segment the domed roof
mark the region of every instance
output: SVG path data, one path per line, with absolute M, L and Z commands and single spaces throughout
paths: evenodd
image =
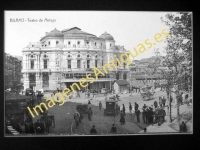
M 47 32 L 45 37 L 62 37 L 65 36 L 61 33 L 63 32 L 61 32 L 55 28 L 55 29 L 50 32 Z
M 62 30 L 62 34 L 63 33 L 65 38 L 84 38 L 97 37 L 95 35 L 82 31 L 81 30 L 81 29 L 77 27 L 73 27 L 73 28 Z
M 102 34 L 99 38 L 101 38 L 107 40 L 114 40 L 113 36 L 112 36 L 108 33 L 106 32 Z

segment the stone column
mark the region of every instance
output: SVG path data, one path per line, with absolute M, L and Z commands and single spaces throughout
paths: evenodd
M 42 89 L 43 88 L 42 81 L 42 73 L 41 76 L 39 72 L 37 72 L 36 75 L 36 90 Z

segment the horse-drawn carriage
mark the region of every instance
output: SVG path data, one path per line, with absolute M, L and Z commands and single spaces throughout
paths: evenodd
M 113 100 L 113 97 L 110 97 L 109 99 L 105 101 L 106 105 L 106 109 L 104 110 L 104 114 L 105 116 L 110 115 L 114 115 L 114 116 L 120 112 L 120 106 L 118 104 L 118 100 L 117 102 L 114 98 Z
M 147 86 L 142 88 L 141 88 L 140 92 L 143 100 L 148 100 L 152 99 L 154 94 L 155 94 L 155 92 L 153 88 L 153 86 Z

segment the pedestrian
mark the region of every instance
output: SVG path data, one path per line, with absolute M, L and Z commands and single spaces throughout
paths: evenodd
M 91 136 L 92 135 L 97 134 L 97 132 L 95 128 L 95 126 L 94 124 L 91 130 L 90 131 Z
M 137 118 L 137 122 L 140 123 L 140 110 L 137 110 L 136 113 Z
M 129 103 L 129 107 L 130 115 L 132 115 L 132 106 L 130 102 Z
M 120 120 L 121 125 L 124 125 L 125 123 L 125 117 L 123 111 L 121 109 L 120 117 L 121 115 Z
M 149 123 L 153 123 L 153 117 L 154 113 L 153 112 L 153 108 L 151 107 L 149 107 Z
M 149 122 L 150 115 L 149 110 L 147 106 L 145 110 L 146 112 L 146 123 L 150 123 Z
M 146 123 L 146 108 L 142 108 L 143 111 L 142 112 L 143 123 Z
M 187 127 L 184 121 L 182 121 L 182 124 L 180 126 L 180 132 L 187 132 Z
M 115 124 L 113 124 L 111 128 L 110 134 L 111 133 L 116 134 L 117 132 L 117 130 Z
M 157 108 L 158 104 L 156 100 L 155 99 L 154 104 L 155 110 Z
M 135 101 L 135 112 L 138 110 L 139 106 Z
M 164 96 L 162 100 L 163 107 L 165 107 L 166 100 Z
M 123 108 L 122 109 L 125 116 L 126 116 L 125 111 L 125 105 L 123 103 Z
M 101 111 L 102 105 L 101 100 L 99 103 L 99 108 Z
M 91 106 L 91 103 L 89 99 L 88 102 L 88 110 Z
M 117 94 L 116 95 L 116 98 L 118 101 L 120 96 Z
M 39 120 L 39 118 L 35 124 L 36 132 L 37 134 L 41 134 L 41 133 L 42 128 L 41 130 L 41 124 Z

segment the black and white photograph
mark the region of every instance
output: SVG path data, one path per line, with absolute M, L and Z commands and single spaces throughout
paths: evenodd
M 4 17 L 4 131 L 4 137 L 24 137 L 89 136 L 154 135 L 167 134 L 193 134 L 193 12 L 151 11 L 30 11 L 20 11 L 4 10 Z

